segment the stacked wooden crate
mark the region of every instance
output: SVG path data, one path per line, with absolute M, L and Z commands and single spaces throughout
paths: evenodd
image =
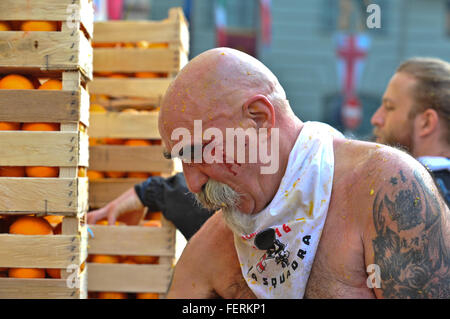
M 0 32 L 0 74 L 2 78 L 11 74 L 18 74 L 35 79 L 56 79 L 62 82 L 62 90 L 28 90 L 0 89 L 0 122 L 17 123 L 49 123 L 58 125 L 59 131 L 25 131 L 19 130 L 0 131 L 0 168 L 40 166 L 58 168 L 59 173 L 54 177 L 0 177 L 0 224 L 5 227 L 0 235 L 0 268 L 10 270 L 14 268 L 60 269 L 60 279 L 47 278 L 0 278 L 0 298 L 85 298 L 87 294 L 87 271 L 84 263 L 87 257 L 87 229 L 84 223 L 88 205 L 88 180 L 84 175 L 89 159 L 87 128 L 89 124 L 89 96 L 86 89 L 87 82 L 92 78 L 93 56 L 91 42 L 93 31 L 93 5 L 91 0 L 2 0 L 0 4 L 0 21 L 7 25 L 18 26 L 24 21 L 45 21 L 57 26 L 56 31 L 19 31 L 20 27 Z M 6 233 L 11 223 L 21 217 L 20 215 L 47 216 L 55 215 L 62 216 L 61 235 L 23 235 Z
M 177 170 L 174 161 L 165 159 L 158 129 L 158 114 L 159 104 L 167 88 L 179 70 L 187 63 L 189 40 L 188 25 L 180 8 L 171 8 L 167 19 L 160 21 L 119 21 L 97 22 L 94 27 L 94 79 L 88 86 L 93 97 L 89 131 L 90 142 L 89 203 L 91 209 L 102 207 L 130 188 L 152 175 L 165 176 L 173 175 Z M 111 264 L 89 263 L 89 291 L 117 293 L 117 297 L 124 297 L 124 293 L 156 293 L 160 297 L 167 291 L 172 273 L 172 266 L 175 253 L 175 229 L 171 223 L 163 219 L 161 227 L 127 226 L 104 226 L 96 225 L 92 227 L 94 236 L 90 241 L 89 254 L 104 256 L 138 256 L 157 257 L 158 264 Z M 117 258 L 111 258 L 112 262 L 117 263 Z

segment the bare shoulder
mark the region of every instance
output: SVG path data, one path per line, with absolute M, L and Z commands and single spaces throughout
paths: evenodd
M 358 201 L 363 202 L 365 222 L 362 235 L 366 266 L 371 264 L 379 276 L 379 285 L 374 290 L 377 297 L 392 298 L 450 298 L 450 211 L 441 196 L 431 176 L 421 164 L 407 154 L 399 150 L 378 144 L 361 142 L 354 146 L 365 154 L 360 155 L 356 173 L 361 180 L 357 196 Z
M 168 298 L 243 298 L 249 296 L 251 299 L 251 294 L 242 276 L 239 263 L 235 249 L 233 235 L 231 231 L 224 222 L 220 211 L 210 217 L 200 229 L 190 240 L 184 250 L 176 266 L 172 283 L 169 291 Z

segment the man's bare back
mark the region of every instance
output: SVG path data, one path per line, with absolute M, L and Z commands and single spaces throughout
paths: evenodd
M 388 147 L 365 142 L 336 139 L 334 143 L 335 167 L 332 194 L 327 218 L 305 292 L 305 298 L 424 298 L 450 298 L 450 214 L 448 208 L 439 196 L 431 177 L 420 165 L 407 155 Z M 255 298 L 242 275 L 233 240 L 233 235 L 222 220 L 219 212 L 208 220 L 199 232 L 191 239 L 177 265 L 168 298 Z M 380 288 L 370 288 L 367 282 L 368 270 L 379 269 Z M 370 264 L 378 268 L 368 268 Z

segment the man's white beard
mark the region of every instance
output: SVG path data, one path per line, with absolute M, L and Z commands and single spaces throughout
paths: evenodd
M 237 207 L 239 203 L 240 195 L 229 186 L 211 179 L 210 178 L 203 188 L 201 192 L 195 194 L 198 203 L 199 203 L 204 207 L 211 210 L 215 210 L 222 209 L 224 221 L 233 232 L 240 235 L 243 234 L 250 234 L 255 231 L 256 215 L 246 214 L 239 211 Z

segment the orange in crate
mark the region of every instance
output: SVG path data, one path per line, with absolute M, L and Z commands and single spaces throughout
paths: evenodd
M 40 217 L 30 216 L 23 216 L 18 218 L 15 222 L 10 225 L 9 232 L 10 234 L 33 235 L 49 235 L 53 234 L 53 229 L 49 222 L 45 219 Z
M 11 74 L 6 76 L 0 80 L 0 89 L 35 89 L 35 87 L 32 82 L 26 77 L 21 75 L 15 74 Z
M 51 80 L 48 80 L 44 83 L 37 89 L 41 90 L 62 90 L 62 82 L 58 80 L 54 79 L 49 79 Z
M 137 293 L 136 295 L 136 299 L 159 299 L 159 294 L 157 293 L 144 292 L 142 293 Z
M 0 31 L 10 31 L 11 29 L 11 27 L 9 23 L 5 22 L 0 22 Z
M 58 123 L 43 123 L 37 122 L 39 123 L 24 123 L 22 126 L 22 130 L 29 131 L 59 131 L 60 129 L 60 124 Z
M 142 172 L 128 172 L 127 175 L 128 178 L 147 178 L 151 176 L 151 174 L 150 173 Z
M 101 179 L 105 177 L 103 173 L 98 171 L 90 170 L 87 171 L 87 176 L 89 180 L 96 180 Z
M 127 173 L 125 172 L 121 172 L 107 171 L 109 172 L 105 172 L 105 175 L 110 178 L 120 178 L 125 177 Z
M 52 278 L 56 279 L 60 279 L 61 277 L 61 269 L 57 269 L 51 268 L 53 269 L 46 269 L 46 273 Z
M 7 167 L 0 167 L 0 176 L 5 177 L 24 177 L 25 175 L 25 167 L 19 166 L 11 166 Z
M 21 30 L 24 31 L 57 31 L 58 26 L 57 22 L 51 21 L 26 21 L 28 22 L 24 22 L 21 26 Z
M 151 146 L 152 144 L 149 140 L 141 139 L 129 139 L 124 142 L 124 145 L 131 146 Z
M 25 167 L 26 176 L 29 177 L 34 177 L 51 178 L 58 177 L 59 175 L 59 167 L 53 167 L 35 166 Z
M 138 72 L 134 73 L 134 75 L 136 78 L 158 78 L 159 76 L 159 74 L 154 72 Z
M 126 293 L 116 292 L 98 292 L 97 297 L 97 298 L 102 299 L 127 299 L 127 295 Z
M 50 224 L 54 224 L 55 225 L 61 223 L 63 220 L 64 216 L 54 215 L 49 215 L 42 217 L 47 220 Z
M 101 105 L 93 103 L 93 104 L 90 105 L 90 112 L 94 112 L 103 113 L 107 112 L 106 108 Z
M 0 122 L 0 131 L 18 130 L 21 130 L 21 123 L 15 122 Z
M 125 139 L 117 138 L 104 138 L 105 143 L 108 145 L 123 145 L 125 141 Z
M 45 269 L 31 268 L 10 268 L 8 272 L 8 276 L 12 278 L 45 278 Z
M 92 255 L 91 260 L 92 264 L 93 263 L 112 264 L 121 262 L 119 256 L 107 255 Z
M 133 260 L 137 263 L 140 264 L 154 264 L 158 262 L 159 261 L 159 257 L 155 256 L 132 256 Z M 143 223 L 142 226 L 147 227 L 162 227 L 161 221 L 157 220 L 150 220 Z

